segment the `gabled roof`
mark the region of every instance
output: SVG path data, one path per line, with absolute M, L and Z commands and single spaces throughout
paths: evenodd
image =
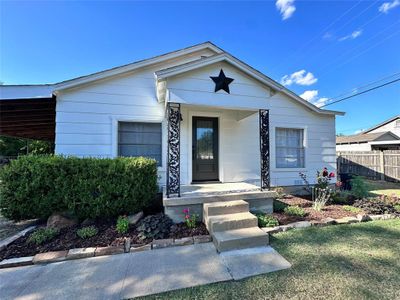
M 230 64 L 242 71 L 254 79 L 255 79 L 272 89 L 273 93 L 281 92 L 315 112 L 322 114 L 336 115 L 334 114 L 343 115 L 345 114 L 341 112 L 321 109 L 300 97 L 277 82 L 240 60 L 226 52 L 200 59 L 180 65 L 164 69 L 156 72 L 157 81 L 160 83 L 162 88 L 165 88 L 165 84 L 162 84 L 165 79 L 169 77 L 174 76 L 196 69 L 220 62 L 225 62 Z M 164 95 L 164 92 L 158 90 L 158 94 Z
M 400 115 L 396 115 L 398 116 L 395 116 L 375 126 L 370 128 L 363 132 L 365 134 L 376 129 L 389 123 L 395 120 L 400 118 Z
M 393 140 L 400 140 L 400 137 L 389 131 L 386 132 L 370 133 L 361 133 L 356 135 L 344 136 L 340 136 L 336 137 L 336 144 L 361 143 L 370 142 L 371 142 L 375 141 L 387 135 L 388 141 Z

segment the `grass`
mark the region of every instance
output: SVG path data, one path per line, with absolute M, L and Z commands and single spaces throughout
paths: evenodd
M 293 265 L 291 269 L 281 271 L 258 276 L 239 281 L 233 281 L 208 285 L 151 296 L 144 299 L 293 299 L 400 299 L 400 291 L 398 287 L 400 280 L 400 229 L 400 219 L 380 221 L 347 225 L 339 225 L 320 228 L 311 227 L 303 230 L 294 230 L 277 234 L 271 239 L 271 245 Z
M 394 194 L 400 197 L 400 183 L 389 182 L 383 181 L 377 181 L 369 180 L 365 179 L 366 182 L 368 186 L 368 189 L 371 194 L 378 195 L 386 195 L 390 196 Z

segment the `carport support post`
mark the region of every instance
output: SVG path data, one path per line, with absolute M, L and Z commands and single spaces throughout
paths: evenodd
M 270 188 L 270 150 L 269 127 L 269 110 L 261 109 L 259 111 L 259 123 L 260 145 L 260 167 L 261 171 L 260 175 L 261 183 L 261 190 L 268 189 Z
M 168 197 L 172 194 L 178 194 L 178 197 L 180 197 L 180 123 L 182 119 L 180 111 L 180 104 L 174 103 L 167 103 L 167 128 L 168 132 L 167 151 L 167 163 L 166 186 L 166 196 Z

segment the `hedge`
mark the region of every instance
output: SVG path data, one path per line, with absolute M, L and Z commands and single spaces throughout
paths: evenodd
M 10 219 L 17 220 L 36 218 L 46 218 L 55 212 L 62 212 L 66 211 L 74 214 L 81 219 L 90 218 L 108 218 L 120 215 L 138 212 L 147 206 L 153 201 L 157 191 L 157 168 L 155 160 L 144 158 L 119 158 L 111 159 L 66 157 L 60 156 L 47 155 L 43 156 L 23 156 L 13 161 L 8 165 L 0 169 L 0 208 L 1 214 Z

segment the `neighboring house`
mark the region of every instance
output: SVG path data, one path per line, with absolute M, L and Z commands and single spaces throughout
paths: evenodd
M 167 187 L 168 196 L 180 196 L 180 186 L 200 182 L 247 183 L 266 189 L 272 186 L 294 186 L 303 184 L 298 172 L 308 173 L 310 182 L 314 183 L 316 171 L 326 167 L 335 173 L 336 167 L 335 129 L 335 116 L 344 113 L 318 108 L 263 74 L 211 43 L 207 42 L 198 45 L 108 70 L 51 85 L 39 86 L 1 86 L 2 105 L 8 111 L 12 111 L 12 101 L 19 101 L 21 119 L 6 114 L 7 126 L 0 122 L 0 129 L 7 130 L 7 134 L 29 137 L 41 136 L 55 140 L 55 153 L 59 154 L 86 157 L 146 156 L 157 159 L 160 185 Z M 24 118 L 30 118 L 28 130 L 24 130 Z M 36 102 L 36 108 L 24 112 L 23 106 L 33 107 Z M 55 118 L 50 115 L 55 104 Z M 42 124 L 35 123 L 34 119 L 42 120 Z M 230 186 L 228 190 L 234 190 L 238 186 Z
M 395 116 L 361 133 L 356 135 L 346 136 L 338 136 L 336 139 L 336 151 L 360 151 L 383 150 L 400 150 L 400 116 Z

